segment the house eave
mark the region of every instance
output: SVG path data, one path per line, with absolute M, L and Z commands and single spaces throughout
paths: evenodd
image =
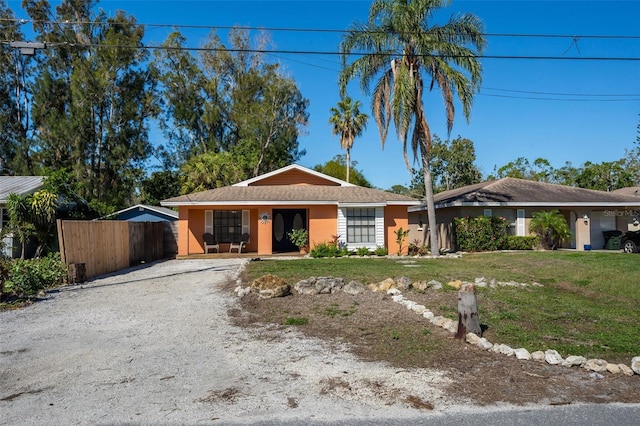
M 440 203 L 435 203 L 435 208 L 437 209 L 453 207 L 560 207 L 592 207 L 596 208 L 613 207 L 640 207 L 640 202 L 545 202 L 539 201 L 541 202 L 462 202 Z M 419 206 L 409 208 L 409 212 L 425 211 L 427 206 L 423 204 Z

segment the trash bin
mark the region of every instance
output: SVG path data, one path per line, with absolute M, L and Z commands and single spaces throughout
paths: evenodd
M 603 231 L 604 243 L 604 249 L 611 250 L 618 250 L 620 249 L 622 234 L 623 232 L 619 230 L 613 230 L 609 231 Z

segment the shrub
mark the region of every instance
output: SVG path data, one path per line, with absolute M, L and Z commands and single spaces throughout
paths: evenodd
M 14 292 L 20 296 L 29 296 L 37 294 L 39 291 L 60 284 L 67 273 L 65 264 L 61 261 L 59 253 L 52 253 L 40 259 L 33 259 L 23 260 L 17 259 L 8 263 L 8 278 L 6 282 L 5 290 Z
M 366 247 L 360 247 L 356 249 L 356 252 L 358 256 L 366 256 L 370 254 L 370 250 Z
M 386 256 L 388 253 L 388 251 L 386 247 L 377 247 L 374 252 L 375 255 L 378 256 Z
M 539 237 L 535 236 L 507 236 L 507 250 L 532 250 L 539 246 Z
M 565 218 L 558 210 L 551 210 L 549 211 L 542 211 L 533 213 L 531 221 L 529 226 L 531 231 L 537 234 L 540 238 L 542 244 L 546 246 L 546 248 L 554 250 L 564 241 L 571 240 L 572 234 Z
M 466 251 L 488 251 L 504 249 L 507 244 L 507 229 L 509 225 L 505 218 L 499 217 L 492 217 L 481 216 L 473 218 L 467 217 L 454 219 L 454 231 L 458 249 Z
M 329 257 L 338 257 L 342 255 L 342 250 L 338 249 L 337 245 L 331 243 L 323 242 L 315 245 L 313 249 L 310 252 L 310 256 L 314 258 Z

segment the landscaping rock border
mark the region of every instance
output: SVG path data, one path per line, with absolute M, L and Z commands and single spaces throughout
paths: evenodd
M 305 280 L 301 280 L 292 287 L 300 294 L 308 294 L 312 295 L 333 293 L 340 291 L 350 294 L 358 294 L 368 290 L 375 292 L 386 292 L 394 302 L 399 304 L 423 317 L 430 322 L 453 333 L 457 332 L 458 322 L 442 316 L 436 315 L 425 306 L 405 298 L 402 291 L 412 288 L 424 292 L 429 288 L 436 289 L 441 289 L 443 284 L 434 280 L 427 282 L 422 281 L 413 283 L 406 277 L 402 277 L 397 280 L 389 278 L 377 283 L 371 283 L 366 286 L 356 281 L 351 281 L 345 286 L 343 278 L 325 277 L 311 277 Z M 565 367 L 579 367 L 591 371 L 595 374 L 603 373 L 620 374 L 627 376 L 640 375 L 640 356 L 633 357 L 630 366 L 623 364 L 614 364 L 601 359 L 587 359 L 581 356 L 570 355 L 564 358 L 555 350 L 538 351 L 530 352 L 525 348 L 512 348 L 504 344 L 493 343 L 473 333 L 468 333 L 465 337 L 466 342 L 481 349 L 509 356 L 513 356 L 521 360 L 530 360 Z M 256 279 L 249 287 L 237 286 L 234 291 L 240 298 L 253 291 L 258 293 L 259 297 L 264 298 L 286 296 L 287 292 L 279 291 L 266 293 L 260 284 L 263 277 Z M 475 279 L 474 285 L 481 287 L 489 287 L 494 288 L 499 286 L 528 287 L 527 283 L 491 281 L 487 282 L 483 276 Z M 453 280 L 446 284 L 451 287 L 457 288 L 466 283 L 459 280 Z M 544 285 L 535 282 L 529 285 L 540 287 Z

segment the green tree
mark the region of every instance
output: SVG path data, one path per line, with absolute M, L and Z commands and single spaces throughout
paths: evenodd
M 299 149 L 298 138 L 308 123 L 308 101 L 304 98 L 293 80 L 282 73 L 278 64 L 266 62 L 259 52 L 269 42 L 268 37 L 263 34 L 252 41 L 246 29 L 232 29 L 226 43 L 214 32 L 210 34 L 203 51 L 197 58 L 185 51 L 180 50 L 186 39 L 178 33 L 171 34 L 164 45 L 172 48 L 157 52 L 152 69 L 158 76 L 162 98 L 166 108 L 164 132 L 169 142 L 164 150 L 164 158 L 177 158 L 176 163 L 166 162 L 170 166 L 182 167 L 194 157 L 204 154 L 211 155 L 224 152 L 233 153 L 242 169 L 241 180 L 290 164 L 298 160 L 305 152 Z
M 78 182 L 82 182 L 82 196 L 91 201 L 122 207 L 132 199 L 137 182 L 143 175 L 143 166 L 151 151 L 148 136 L 149 120 L 156 115 L 159 108 L 153 97 L 155 81 L 146 66 L 148 51 L 140 48 L 145 28 L 137 24 L 134 18 L 120 11 L 108 18 L 104 11 L 92 12 L 98 2 L 91 0 L 64 0 L 53 10 L 48 2 L 25 0 L 23 4 L 33 21 L 38 40 L 47 42 L 51 46 L 42 53 L 42 63 L 38 73 L 34 75 L 32 110 L 33 124 L 37 131 L 34 135 L 39 166 L 49 169 L 68 169 Z M 70 24 L 58 24 L 53 22 L 70 22 Z
M 617 161 L 597 163 L 586 162 L 581 169 L 576 177 L 575 185 L 582 188 L 606 191 L 612 191 L 616 189 L 632 186 L 635 184 L 638 178 L 637 174 L 637 170 L 634 170 L 632 165 L 625 164 L 625 160 L 622 159 Z
M 350 151 L 354 143 L 355 138 L 361 135 L 366 128 L 368 117 L 365 113 L 361 113 L 359 109 L 362 105 L 360 101 L 353 101 L 350 97 L 345 96 L 338 102 L 337 106 L 330 109 L 331 116 L 329 122 L 332 126 L 332 131 L 334 135 L 339 135 L 341 148 L 346 150 L 346 181 L 350 183 L 350 168 L 351 160 Z
M 25 259 L 26 247 L 31 238 L 35 237 L 37 241 L 37 246 L 35 256 L 40 257 L 50 248 L 56 235 L 55 230 L 55 223 L 57 204 L 57 195 L 46 190 L 40 190 L 30 195 L 25 195 L 9 194 L 7 201 L 7 207 L 10 221 L 9 225 L 12 231 L 17 237 L 22 246 L 21 259 Z
M 537 158 L 531 163 L 524 157 L 520 157 L 515 160 L 510 162 L 503 166 L 497 169 L 494 167 L 494 174 L 489 176 L 490 179 L 498 179 L 506 177 L 546 182 L 553 182 L 555 171 L 547 159 L 541 158 Z
M 478 168 L 475 164 L 476 156 L 473 141 L 459 136 L 455 139 L 451 141 L 442 141 L 434 134 L 431 156 L 431 171 L 433 178 L 434 188 L 434 192 L 439 192 L 453 189 L 481 182 L 482 176 Z
M 529 227 L 531 231 L 537 234 L 540 238 L 541 244 L 543 241 L 547 248 L 553 250 L 557 248 L 562 242 L 570 239 L 572 235 L 568 224 L 564 216 L 557 210 L 552 210 L 548 211 L 533 212 Z
M 228 152 L 223 152 L 217 153 L 209 152 L 191 158 L 181 169 L 182 177 L 180 193 L 185 194 L 193 192 L 201 191 L 234 184 L 246 178 L 245 170 L 235 157 Z
M 172 170 L 161 170 L 154 172 L 147 178 L 142 181 L 141 188 L 141 202 L 145 204 L 154 205 L 159 205 L 161 200 L 167 199 L 179 195 L 181 186 L 180 179 L 180 173 Z
M 323 164 L 319 164 L 313 167 L 314 170 L 339 179 L 345 180 L 348 168 L 347 169 L 346 155 L 337 155 L 332 159 Z M 356 161 L 352 161 L 350 166 L 351 172 L 351 183 L 360 186 L 369 188 L 373 186 L 370 183 L 365 177 L 362 172 L 356 169 L 357 163 Z
M 28 90 L 28 76 L 32 74 L 32 70 L 35 63 L 35 57 L 25 56 L 21 54 L 19 49 L 12 48 L 6 41 L 22 41 L 24 38 L 13 13 L 3 0 L 0 4 L 0 40 L 4 41 L 0 46 L 0 175 L 29 175 L 34 173 L 33 152 L 31 133 L 32 128 L 28 106 L 30 98 L 30 94 Z
M 368 23 L 362 24 L 353 24 L 349 29 L 340 46 L 343 57 L 343 69 L 340 75 L 340 83 L 342 94 L 352 79 L 359 78 L 362 90 L 368 94 L 370 85 L 375 79 L 375 85 L 372 95 L 373 113 L 380 131 L 381 141 L 385 142 L 390 125 L 392 121 L 402 145 L 407 168 L 411 170 L 407 150 L 408 140 L 415 158 L 420 156 L 425 184 L 425 198 L 430 226 L 431 252 L 437 255 L 439 251 L 430 162 L 432 139 L 424 108 L 425 80 L 430 89 L 438 87 L 444 99 L 448 132 L 452 130 L 455 114 L 454 102 L 456 98 L 460 101 L 465 117 L 469 119 L 474 94 L 481 82 L 481 66 L 478 57 L 485 45 L 484 29 L 480 19 L 471 14 L 465 14 L 452 18 L 444 25 L 435 25 L 430 22 L 436 11 L 450 2 L 445 0 L 374 0 L 370 8 Z M 358 59 L 347 63 L 352 53 L 358 53 Z

